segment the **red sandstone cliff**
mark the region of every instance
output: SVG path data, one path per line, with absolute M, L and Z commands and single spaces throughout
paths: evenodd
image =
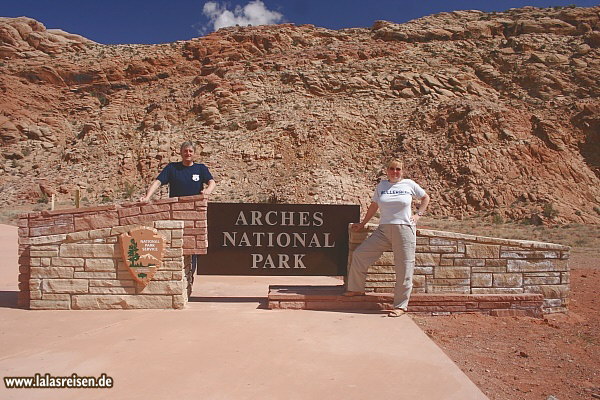
M 367 203 L 384 159 L 395 154 L 406 160 L 406 173 L 422 184 L 433 196 L 431 212 L 439 216 L 486 215 L 518 220 L 600 223 L 600 7 L 548 9 L 525 8 L 499 13 L 468 11 L 438 14 L 400 25 L 379 20 L 371 29 L 329 30 L 312 26 L 286 25 L 226 28 L 202 38 L 160 45 L 103 45 L 57 30 L 46 30 L 42 24 L 29 18 L 0 18 L 0 205 L 37 201 L 41 191 L 67 196 L 77 187 L 83 188 L 83 195 L 89 202 L 120 201 L 130 194 L 138 197 L 165 163 L 176 158 L 180 142 L 191 138 L 204 144 L 199 159 L 209 164 L 219 184 L 214 201 Z

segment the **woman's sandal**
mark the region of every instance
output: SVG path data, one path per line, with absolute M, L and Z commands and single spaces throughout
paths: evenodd
M 388 317 L 399 317 L 405 314 L 407 312 L 402 309 L 393 309 L 388 313 Z

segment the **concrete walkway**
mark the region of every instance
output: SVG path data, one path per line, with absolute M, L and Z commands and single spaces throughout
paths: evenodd
M 190 305 L 185 310 L 33 311 L 16 309 L 17 273 L 17 229 L 0 224 L 0 376 L 32 376 L 36 373 L 58 376 L 100 376 L 103 372 L 114 379 L 113 389 L 8 389 L 0 382 L 0 399 L 218 399 L 444 399 L 487 399 L 484 395 L 436 345 L 422 332 L 409 316 L 388 319 L 383 313 L 268 310 L 264 308 L 269 284 L 340 284 L 336 278 L 311 277 L 293 278 L 210 277 L 198 276 Z

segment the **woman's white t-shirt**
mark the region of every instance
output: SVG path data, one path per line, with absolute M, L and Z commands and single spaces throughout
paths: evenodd
M 380 214 L 380 224 L 388 224 L 411 225 L 415 223 L 412 220 L 412 214 L 411 205 L 413 197 L 420 199 L 427 193 L 415 182 L 409 179 L 404 179 L 396 183 L 392 183 L 387 180 L 383 180 L 377 186 L 371 201 L 378 203 Z

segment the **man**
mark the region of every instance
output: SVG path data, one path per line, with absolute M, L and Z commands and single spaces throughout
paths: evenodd
M 158 188 L 162 185 L 169 184 L 169 197 L 191 196 L 200 194 L 209 195 L 212 193 L 216 185 L 212 175 L 207 167 L 203 164 L 194 162 L 195 148 L 194 144 L 189 141 L 185 141 L 180 147 L 181 162 L 173 162 L 168 164 L 160 173 L 157 178 L 149 188 L 146 195 L 140 198 L 140 202 L 148 202 Z M 187 281 L 187 286 L 188 298 L 191 294 L 192 288 L 197 262 L 197 256 L 192 254 L 191 258 L 186 257 L 184 261 Z

